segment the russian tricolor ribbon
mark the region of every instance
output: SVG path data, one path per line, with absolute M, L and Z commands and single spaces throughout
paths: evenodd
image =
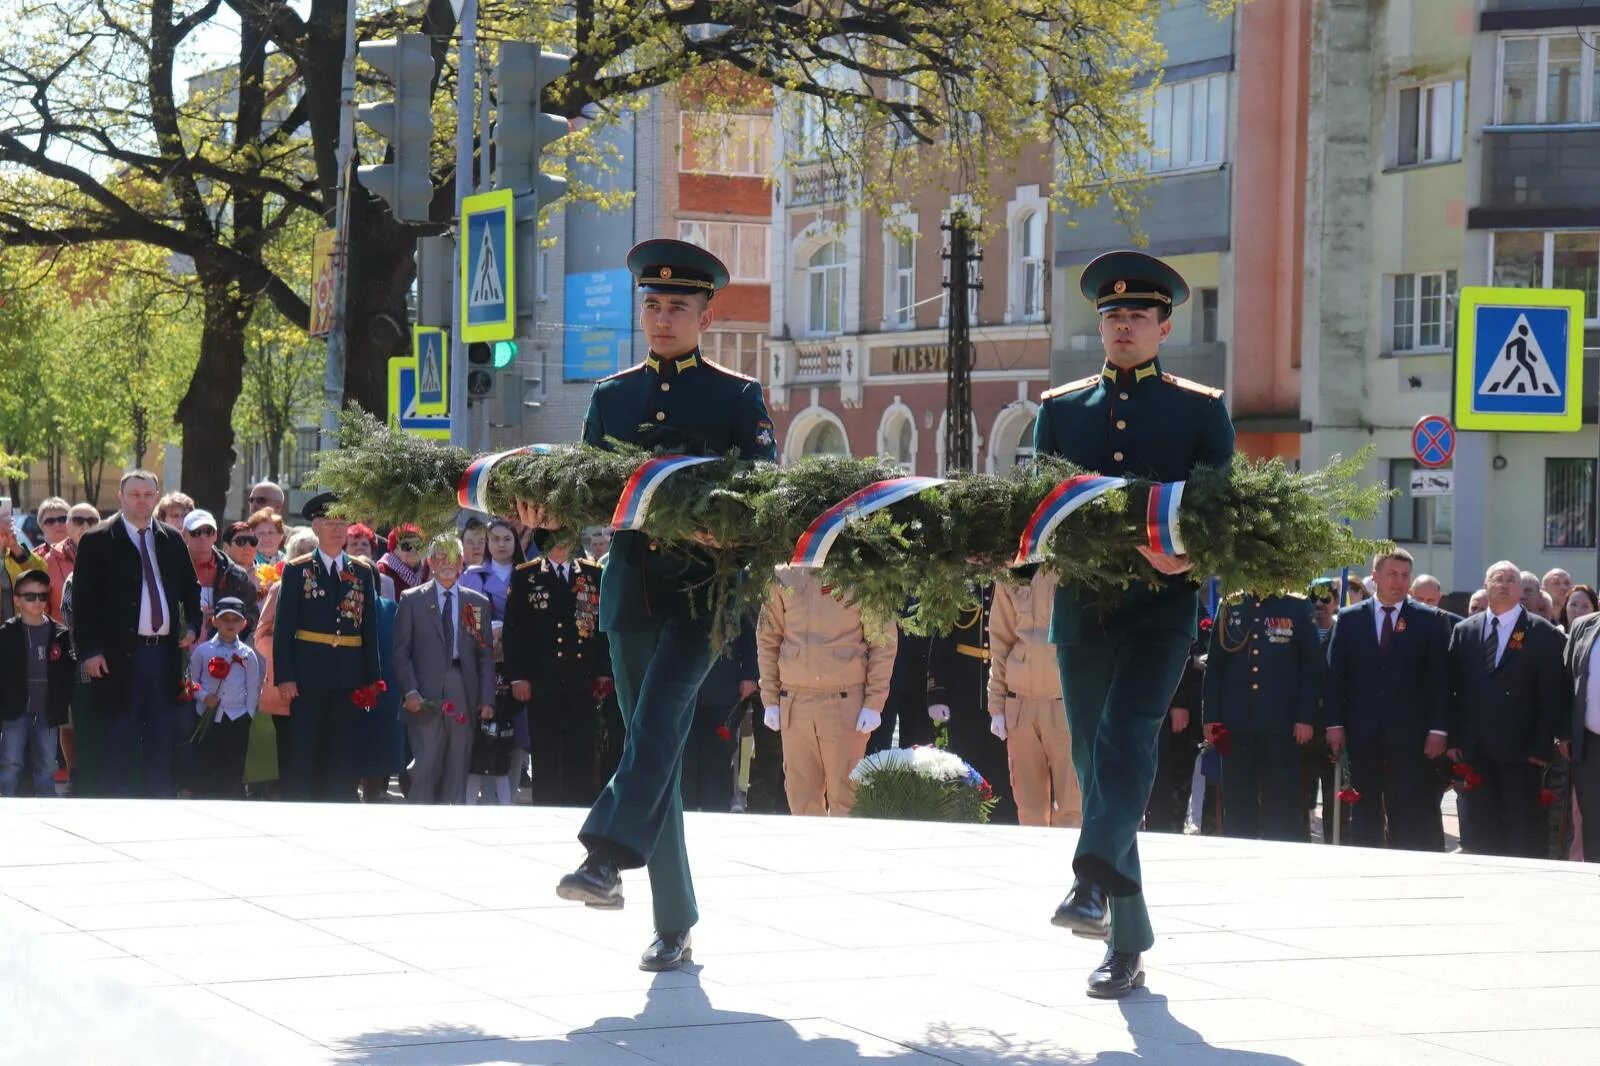
M 1158 484 L 1152 487 L 1149 495 L 1147 513 L 1147 531 L 1150 550 L 1177 557 L 1186 553 L 1179 529 L 1179 515 L 1185 481 Z
M 458 502 L 461 507 L 485 513 L 490 511 L 487 498 L 487 491 L 490 473 L 493 467 L 505 458 L 522 454 L 549 454 L 554 450 L 552 446 L 544 444 L 534 444 L 478 457 L 471 462 L 458 483 Z
M 813 568 L 822 566 L 833 543 L 846 524 L 946 481 L 942 478 L 922 476 L 907 476 L 877 482 L 855 492 L 814 519 L 798 540 L 790 564 L 796 567 Z
M 702 457 L 677 455 L 653 458 L 640 465 L 629 478 L 617 503 L 611 524 L 615 530 L 634 530 L 642 528 L 653 495 L 664 481 L 673 474 L 688 467 L 718 460 L 717 456 Z
M 1021 534 L 1017 555 L 1012 565 L 1019 566 L 1036 561 L 1043 556 L 1045 544 L 1058 525 L 1076 509 L 1111 490 L 1127 486 L 1128 482 L 1123 478 L 1090 474 L 1070 478 L 1060 483 L 1038 505 Z

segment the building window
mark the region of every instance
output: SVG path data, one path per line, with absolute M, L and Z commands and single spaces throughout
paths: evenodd
M 744 331 L 719 330 L 701 334 L 701 351 L 706 357 L 720 365 L 752 377 L 759 377 L 765 350 L 764 336 L 760 333 Z
M 1492 233 L 1490 259 L 1492 284 L 1496 286 L 1535 288 L 1577 289 L 1585 293 L 1585 318 L 1591 325 L 1600 320 L 1600 231 L 1572 231 L 1550 232 L 1507 231 Z
M 539 250 L 536 262 L 536 289 L 537 297 L 540 301 L 549 299 L 549 268 L 550 250 Z
M 819 248 L 811 257 L 806 267 L 807 281 L 807 307 L 806 330 L 809 335 L 835 335 L 842 332 L 846 262 L 844 244 L 839 241 L 832 241 Z
M 824 419 L 818 421 L 807 431 L 800 448 L 800 457 L 827 455 L 849 455 L 848 446 L 843 432 L 834 422 Z
M 769 251 L 770 229 L 766 224 L 707 221 L 679 221 L 679 238 L 711 251 L 729 268 L 731 282 L 766 284 L 770 280 Z
M 916 323 L 915 270 L 916 234 L 910 232 L 900 235 L 886 229 L 887 261 L 889 265 L 885 313 L 886 327 L 892 329 L 913 329 Z M 915 225 L 902 217 L 899 221 L 902 226 Z
M 1500 39 L 1499 76 L 1495 121 L 1496 125 L 1584 123 L 1596 121 L 1595 49 L 1577 34 L 1553 35 L 1506 37 Z
M 296 427 L 293 432 L 287 482 L 291 487 L 302 488 L 310 481 L 315 468 L 319 443 L 320 427 Z
M 1045 310 L 1044 212 L 1036 209 L 1025 215 L 1018 223 L 1018 251 L 1019 257 L 1017 278 L 1020 288 L 1018 303 L 1024 321 L 1043 321 Z
M 1457 272 L 1451 271 L 1396 275 L 1391 278 L 1391 351 L 1395 353 L 1447 350 L 1454 341 L 1454 303 L 1457 286 Z
M 1595 505 L 1596 499 L 1596 460 L 1592 458 L 1547 458 L 1545 462 L 1545 524 L 1544 547 L 1594 549 L 1596 545 Z
M 889 79 L 885 84 L 885 100 L 892 104 L 915 107 L 918 101 L 918 89 L 916 85 L 900 79 Z M 917 136 L 912 126 L 895 113 L 891 113 L 889 120 L 891 124 L 893 141 L 896 146 L 906 146 L 916 142 Z
M 1465 93 L 1465 80 L 1457 80 L 1403 89 L 1397 93 L 1398 122 L 1395 164 L 1401 166 L 1459 160 L 1461 156 Z
M 1160 85 L 1145 102 L 1144 117 L 1151 144 L 1150 150 L 1141 150 L 1139 160 L 1141 169 L 1152 174 L 1220 164 L 1225 155 L 1228 74 L 1214 75 Z
M 679 166 L 682 172 L 733 176 L 768 177 L 772 170 L 771 159 L 772 133 L 770 116 L 750 114 L 716 114 L 684 111 L 680 113 Z
M 1211 344 L 1219 340 L 1219 289 L 1212 287 L 1198 289 L 1198 339 L 1200 343 Z
M 1037 410 L 1032 404 L 1012 403 L 1003 407 L 994 424 L 991 435 L 988 472 L 1001 475 L 1012 468 L 1030 462 L 1034 455 L 1033 444 Z
M 1413 458 L 1389 460 L 1389 486 L 1400 494 L 1390 501 L 1389 538 L 1399 543 L 1422 543 L 1429 540 L 1428 531 L 1432 526 L 1431 544 L 1438 545 L 1450 544 L 1453 525 L 1453 496 L 1413 497 L 1410 491 L 1411 474 L 1419 467 Z
M 948 326 L 950 306 L 949 300 L 951 232 L 949 226 L 954 211 L 962 211 L 968 216 L 972 233 L 976 234 L 981 226 L 982 221 L 980 208 L 965 193 L 952 197 L 951 208 L 941 213 L 941 261 L 943 265 L 939 327 Z M 975 284 L 981 281 L 982 260 L 974 258 L 969 265 L 968 312 L 969 325 L 975 326 L 979 324 L 978 310 L 980 289 Z M 977 241 L 969 241 L 969 247 L 974 254 L 978 251 Z
M 916 428 L 912 417 L 904 407 L 890 410 L 886 415 L 880 432 L 879 453 L 891 456 L 906 473 L 914 473 L 916 456 Z

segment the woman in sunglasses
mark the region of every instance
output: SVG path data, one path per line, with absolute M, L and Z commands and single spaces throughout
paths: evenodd
M 378 562 L 377 571 L 393 578 L 396 600 L 402 593 L 428 580 L 423 560 L 424 538 L 418 526 L 408 523 L 397 527 L 390 532 L 387 541 L 388 550 Z
M 249 522 L 235 522 L 228 526 L 222 535 L 221 546 L 223 551 L 233 563 L 239 565 L 254 577 L 257 565 L 256 558 L 258 540 Z

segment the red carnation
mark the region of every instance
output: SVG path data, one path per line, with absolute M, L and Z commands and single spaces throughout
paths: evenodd
M 221 657 L 212 657 L 207 664 L 207 671 L 210 677 L 219 680 L 225 679 L 230 671 L 230 664 L 228 660 Z
M 1552 790 L 1548 788 L 1542 788 L 1538 795 L 1538 803 L 1543 808 L 1549 808 L 1555 805 L 1557 801 L 1557 794 Z
M 188 703 L 193 702 L 196 696 L 200 691 L 200 686 L 195 682 L 189 678 L 185 678 L 181 687 L 179 696 L 180 702 Z
M 595 678 L 591 685 L 591 695 L 598 702 L 609 698 L 615 691 L 614 682 L 609 678 Z
M 1341 803 L 1352 805 L 1359 803 L 1361 798 L 1361 793 L 1357 790 L 1353 788 L 1340 789 L 1337 793 L 1337 798 Z
M 718 739 L 725 742 L 732 740 L 732 733 L 728 725 L 722 724 L 717 726 L 715 732 Z
M 1199 630 L 1202 634 L 1209 633 L 1212 628 L 1214 623 L 1212 618 L 1208 616 L 1200 619 L 1199 624 Z
M 454 718 L 457 711 L 456 706 L 452 701 L 446 700 L 442 705 L 442 713 L 447 716 Z
M 1211 741 L 1211 746 L 1219 756 L 1227 756 L 1231 750 L 1231 733 L 1225 726 L 1217 725 L 1212 732 Z
M 1472 773 L 1471 767 L 1462 763 L 1454 763 L 1451 767 L 1451 773 L 1453 777 L 1464 778 Z

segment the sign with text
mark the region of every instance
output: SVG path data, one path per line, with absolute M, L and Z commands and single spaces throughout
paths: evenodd
M 634 279 L 629 269 L 619 269 L 571 274 L 565 277 L 565 313 L 566 329 L 563 341 L 563 380 L 569 382 L 593 381 L 616 372 L 632 362 L 631 355 Z

